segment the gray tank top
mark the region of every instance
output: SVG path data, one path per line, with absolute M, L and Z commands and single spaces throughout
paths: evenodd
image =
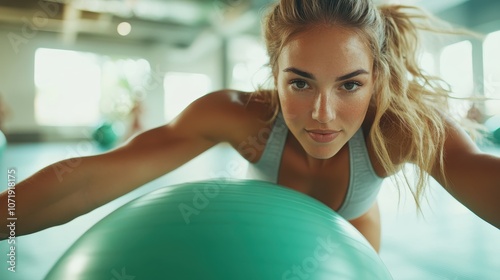
M 361 216 L 368 211 L 375 202 L 383 180 L 383 178 L 377 176 L 371 164 L 366 146 L 362 129 L 360 128 L 348 142 L 349 147 L 350 173 L 349 184 L 346 195 L 342 204 L 337 213 L 347 220 L 351 220 Z M 254 163 L 250 163 L 247 173 L 247 178 L 260 180 L 277 183 L 282 154 L 288 133 L 288 129 L 284 121 L 281 113 L 279 113 L 275 121 L 262 155 L 258 162 Z

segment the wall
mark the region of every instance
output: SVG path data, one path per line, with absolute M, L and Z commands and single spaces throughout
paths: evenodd
M 196 43 L 190 50 L 180 50 L 169 46 L 151 43 L 142 43 L 122 41 L 113 41 L 79 36 L 76 43 L 72 45 L 67 45 L 62 42 L 57 33 L 39 32 L 30 35 L 25 41 L 14 47 L 10 43 L 8 36 L 10 32 L 22 34 L 22 29 L 9 30 L 0 28 L 0 91 L 3 95 L 12 112 L 5 124 L 5 130 L 8 135 L 27 135 L 27 139 L 36 139 L 35 135 L 42 135 L 41 139 L 58 139 L 62 135 L 81 136 L 81 127 L 76 131 L 71 128 L 58 129 L 49 127 L 41 127 L 35 122 L 33 113 L 35 91 L 33 78 L 34 72 L 34 54 L 36 49 L 40 47 L 59 48 L 93 52 L 103 54 L 112 54 L 136 57 L 142 57 L 148 60 L 153 70 L 158 72 L 179 71 L 203 73 L 212 77 L 215 89 L 221 88 L 227 84 L 227 61 L 223 55 L 224 45 L 216 39 Z M 500 29 L 500 1 L 490 0 L 475 0 L 466 2 L 445 11 L 440 12 L 437 16 L 458 25 L 486 33 Z M 164 119 L 163 108 L 163 90 L 161 82 L 157 87 L 153 87 L 145 103 L 146 108 L 145 121 L 146 127 L 161 125 Z M 475 71 L 475 81 L 482 81 L 481 44 L 474 43 Z M 211 34 L 204 34 L 206 38 Z
M 221 71 L 222 53 L 219 40 L 212 35 L 211 45 L 205 43 L 203 47 L 197 45 L 190 49 L 180 49 L 165 45 L 158 44 L 108 40 L 79 36 L 75 44 L 66 44 L 62 42 L 58 33 L 38 32 L 30 38 L 25 37 L 16 44 L 12 44 L 9 38 L 13 33 L 23 35 L 21 28 L 17 30 L 0 30 L 0 91 L 9 107 L 11 112 L 5 123 L 5 133 L 13 139 L 25 141 L 38 140 L 55 140 L 82 136 L 82 128 L 68 128 L 42 127 L 35 122 L 34 113 L 34 99 L 35 95 L 34 74 L 34 58 L 36 49 L 42 47 L 74 50 L 109 55 L 118 55 L 127 57 L 141 57 L 149 61 L 154 74 L 152 82 L 148 86 L 149 91 L 147 97 L 144 101 L 145 109 L 144 123 L 147 128 L 160 125 L 164 123 L 163 104 L 163 73 L 170 71 L 175 71 L 201 73 L 208 75 L 212 79 L 215 89 L 222 87 L 222 75 Z

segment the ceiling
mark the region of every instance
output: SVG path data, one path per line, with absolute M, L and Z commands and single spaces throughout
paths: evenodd
M 41 31 L 56 32 L 62 34 L 62 39 L 68 42 L 74 42 L 78 36 L 86 36 L 112 38 L 128 41 L 135 41 L 167 43 L 180 47 L 187 47 L 199 36 L 205 32 L 209 31 L 222 35 L 227 35 L 238 32 L 259 32 L 259 11 L 273 0 L 22 0 L 0 0 L 0 28 L 17 30 L 19 32 Z M 130 23 L 132 28 L 130 33 L 126 36 L 119 35 L 117 31 L 118 24 L 125 21 Z
M 164 43 L 180 47 L 187 47 L 208 32 L 223 36 L 238 33 L 251 33 L 258 34 L 260 30 L 260 14 L 262 10 L 275 0 L 22 0 L 0 0 L 0 28 L 15 30 L 19 32 L 42 31 L 55 32 L 61 34 L 62 40 L 69 43 L 74 42 L 78 37 L 83 36 L 130 41 L 136 41 L 154 43 Z M 438 11 L 459 4 L 467 0 L 374 0 L 378 3 L 389 2 L 418 5 L 433 11 Z M 125 21 L 130 23 L 132 28 L 130 33 L 126 36 L 119 35 L 117 31 L 118 24 Z

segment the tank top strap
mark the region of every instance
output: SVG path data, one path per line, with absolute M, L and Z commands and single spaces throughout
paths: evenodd
M 288 132 L 288 128 L 280 111 L 275 120 L 261 157 L 256 163 L 250 163 L 248 168 L 247 177 L 277 183 L 282 156 Z

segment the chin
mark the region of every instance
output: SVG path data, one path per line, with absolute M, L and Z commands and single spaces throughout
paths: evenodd
M 327 143 L 318 143 L 310 139 L 308 135 L 304 133 L 303 135 L 299 134 L 299 137 L 295 137 L 300 144 L 305 153 L 309 156 L 316 159 L 323 160 L 329 159 L 333 157 L 341 150 L 343 146 L 345 146 L 346 142 L 343 137 L 337 137 L 334 141 Z
M 341 148 L 335 147 L 310 147 L 310 148 L 306 150 L 307 154 L 312 157 L 316 159 L 319 159 L 324 160 L 329 159 L 333 157 L 337 154 L 340 149 Z

